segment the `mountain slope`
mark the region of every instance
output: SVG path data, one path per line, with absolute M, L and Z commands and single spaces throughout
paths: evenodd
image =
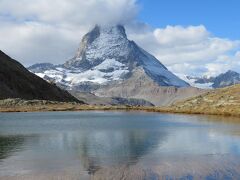
M 236 85 L 228 87 L 222 88 L 221 88 L 210 91 L 209 92 L 193 98 L 180 102 L 175 103 L 171 108 L 172 111 L 177 112 L 193 113 L 208 114 L 230 115 L 236 115 L 240 116 L 240 85 Z
M 19 63 L 8 56 L 1 51 L 0 52 L 0 99 L 12 98 L 33 99 L 45 100 L 60 101 L 78 101 L 74 97 L 67 92 L 62 90 L 56 86 L 48 83 L 42 79 L 35 75 L 31 73 Z
M 138 98 L 144 99 L 152 103 L 156 106 L 159 106 L 168 105 L 176 101 L 199 95 L 204 93 L 208 91 L 206 90 L 200 89 L 192 87 L 185 87 L 179 88 L 171 86 L 160 86 L 152 80 L 151 81 L 150 77 L 145 74 L 143 69 L 139 68 L 134 71 L 133 75 L 129 79 L 122 82 L 104 86 L 95 91 L 95 94 L 101 97 L 108 96 L 114 97 L 133 98 L 140 99 Z

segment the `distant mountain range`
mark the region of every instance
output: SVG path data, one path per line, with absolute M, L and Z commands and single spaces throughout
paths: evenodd
M 42 79 L 30 72 L 23 66 L 19 63 L 11 58 L 7 55 L 0 50 L 0 99 L 15 98 L 20 98 L 28 100 L 36 99 L 40 100 L 61 101 L 81 102 L 75 98 L 66 91 L 63 90 L 53 84 L 51 84 Z
M 128 40 L 124 27 L 120 25 L 114 26 L 96 26 L 84 36 L 74 57 L 63 64 L 59 65 L 55 65 L 47 63 L 41 64 L 36 64 L 27 68 L 32 72 L 48 81 L 56 83 L 60 87 L 70 91 L 75 95 L 81 92 L 93 94 L 102 97 L 113 97 L 143 99 L 155 105 L 165 105 L 177 100 L 200 94 L 204 91 L 202 90 L 191 87 L 188 83 L 178 77 L 171 72 L 156 58 L 141 48 L 133 41 Z
M 186 76 L 186 81 L 187 81 L 193 86 L 201 88 L 220 88 L 229 86 L 237 84 L 240 84 L 240 74 L 234 71 L 229 70 L 229 71 L 226 72 L 219 75 L 215 77 L 196 77 Z

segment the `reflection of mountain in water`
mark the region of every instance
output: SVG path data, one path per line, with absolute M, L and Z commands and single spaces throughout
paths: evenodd
M 131 167 L 141 159 L 152 152 L 167 137 L 167 122 L 159 124 L 158 116 L 146 114 L 142 114 L 138 115 L 129 113 L 111 113 L 88 112 L 84 113 L 45 113 L 23 114 L 21 124 L 15 114 L 10 116 L 10 120 L 4 122 L 0 129 L 1 133 L 6 135 L 1 142 L 0 150 L 1 158 L 5 160 L 0 167 L 8 167 L 7 172 L 1 172 L 7 175 L 14 171 L 21 173 L 22 169 L 38 173 L 38 172 L 58 171 L 69 169 L 71 170 L 76 168 L 79 172 L 88 173 L 92 175 L 103 170 L 106 166 L 127 166 Z M 18 151 L 14 155 L 9 153 Z M 13 134 L 14 136 L 9 137 L 8 134 Z M 13 129 L 11 125 L 15 125 Z M 18 161 L 20 159 L 25 161 Z
M 150 152 L 161 143 L 161 140 L 167 135 L 163 132 L 155 131 L 142 131 L 131 130 L 127 131 L 115 131 L 99 132 L 90 134 L 88 133 L 84 133 L 78 138 L 74 139 L 74 144 L 83 166 L 90 173 L 88 174 L 93 174 L 104 165 L 129 165 L 137 163 L 137 161 L 145 155 L 146 155 Z
M 8 157 L 13 153 L 20 150 L 25 140 L 23 136 L 0 136 L 0 162 L 3 158 L 4 159 Z

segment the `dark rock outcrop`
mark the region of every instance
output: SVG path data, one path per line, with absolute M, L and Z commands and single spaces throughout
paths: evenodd
M 0 50 L 0 99 L 15 98 L 20 98 L 28 100 L 37 99 L 41 100 L 62 101 L 77 101 L 77 99 L 75 98 L 66 91 L 62 90 L 55 85 L 49 83 L 28 71 L 25 67 L 15 60 L 14 60 Z

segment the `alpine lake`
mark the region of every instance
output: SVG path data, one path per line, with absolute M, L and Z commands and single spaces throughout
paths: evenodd
M 19 179 L 39 179 L 43 180 L 48 179 L 129 179 L 144 179 L 148 180 L 163 179 L 240 179 L 240 119 L 231 117 L 196 115 L 183 115 L 142 112 L 106 111 L 84 111 L 82 112 L 48 112 L 26 113 L 0 113 L 0 179 L 6 180 Z

